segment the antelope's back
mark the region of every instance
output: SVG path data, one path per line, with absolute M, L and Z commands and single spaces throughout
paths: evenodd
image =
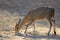
M 37 19 L 41 18 L 39 19 L 43 18 L 50 17 L 54 16 L 54 8 L 45 7 L 41 7 L 36 9 L 29 11 L 30 12 L 26 15 L 33 18 L 39 18 Z

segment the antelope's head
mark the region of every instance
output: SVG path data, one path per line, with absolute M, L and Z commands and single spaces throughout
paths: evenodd
M 15 33 L 18 33 L 20 24 L 21 23 L 21 19 L 19 19 L 15 26 Z

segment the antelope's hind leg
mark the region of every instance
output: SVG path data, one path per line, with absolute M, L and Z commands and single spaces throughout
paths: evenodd
M 50 33 L 52 28 L 52 24 L 51 19 L 47 19 L 50 25 L 49 31 L 48 32 L 48 36 Z
M 52 19 L 52 21 L 54 25 L 54 33 L 56 36 L 56 28 L 55 23 L 55 19 Z

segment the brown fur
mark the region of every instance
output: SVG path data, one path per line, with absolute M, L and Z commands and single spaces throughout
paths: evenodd
M 15 26 L 15 29 L 17 30 L 15 30 L 18 34 L 18 31 L 20 31 L 23 27 L 24 25 L 28 25 L 28 26 L 32 24 L 35 20 L 45 19 L 46 18 L 49 22 L 51 26 L 50 27 L 52 26 L 51 19 L 52 21 L 52 16 L 54 18 L 54 8 L 45 7 L 42 7 L 35 9 L 28 12 L 28 14 L 24 17 L 23 21 L 19 24 L 18 22 L 19 25 L 15 24 L 18 26 Z M 20 21 L 20 20 L 19 19 L 19 21 Z M 55 21 L 56 20 L 54 20 L 54 21 Z M 17 29 L 17 27 L 18 27 L 18 28 Z M 27 28 L 26 29 L 27 31 Z M 18 29 L 19 29 L 20 30 L 18 30 Z

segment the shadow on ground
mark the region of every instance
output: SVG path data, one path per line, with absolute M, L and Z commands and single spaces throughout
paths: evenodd
M 40 36 L 36 35 L 27 35 L 27 36 L 23 34 L 19 33 L 14 35 L 16 36 L 20 36 L 25 38 L 29 38 L 38 39 L 43 39 L 47 38 L 47 40 L 50 39 L 58 39 L 56 40 L 60 39 L 60 35 L 51 35 L 51 33 L 48 37 L 48 35 L 38 35 Z

